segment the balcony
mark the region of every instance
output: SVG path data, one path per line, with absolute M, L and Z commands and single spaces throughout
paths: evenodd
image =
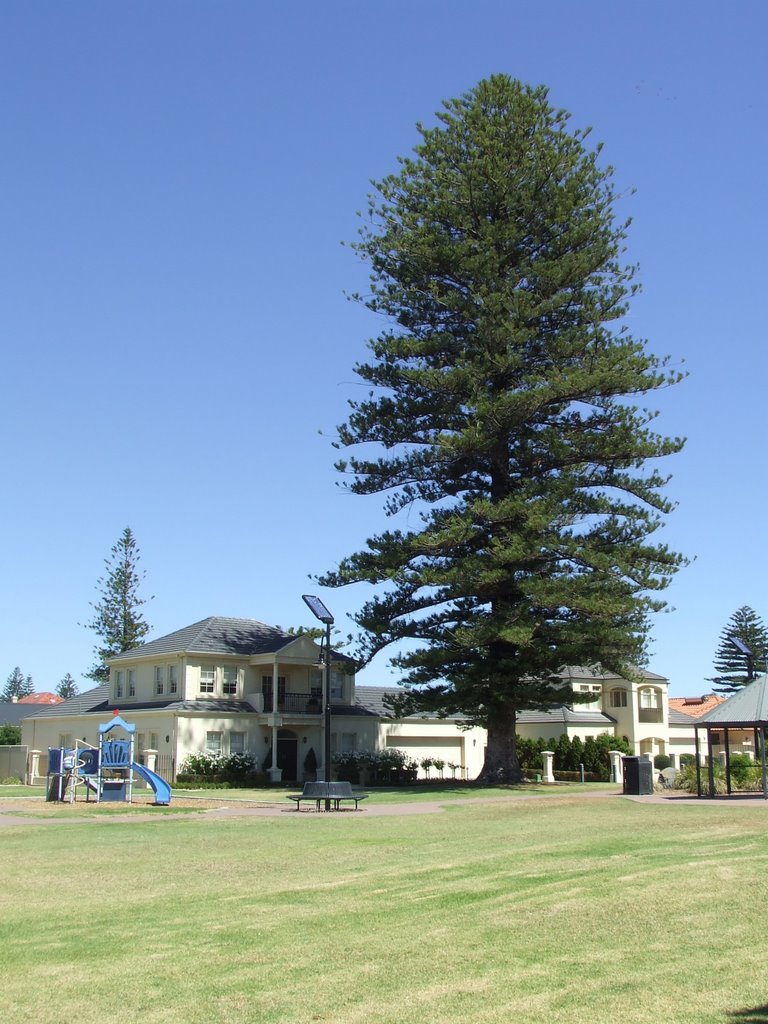
M 638 715 L 638 719 L 640 723 L 663 723 L 663 712 L 662 708 L 644 708 L 640 707 Z
M 278 688 L 277 711 L 284 714 L 298 714 L 321 715 L 323 711 L 321 698 L 309 693 L 293 693 L 285 692 Z M 273 708 L 272 701 L 272 688 L 266 686 L 263 690 L 264 708 L 264 713 L 270 714 Z

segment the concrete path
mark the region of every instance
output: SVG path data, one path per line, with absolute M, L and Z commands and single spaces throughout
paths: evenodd
M 375 798 L 357 811 L 350 808 L 337 811 L 334 815 L 364 815 L 369 817 L 438 814 L 450 807 L 483 804 L 562 800 L 626 799 L 643 804 L 700 804 L 719 807 L 762 806 L 768 810 L 768 802 L 759 794 L 739 794 L 712 800 L 681 793 L 656 793 L 646 796 L 626 796 L 619 790 L 581 791 L 570 789 L 546 793 L 518 793 L 494 796 L 425 800 L 402 803 L 376 803 Z M 64 814 L 49 817 L 24 814 L 31 804 L 42 808 L 46 805 L 42 798 L 31 799 L 0 799 L 0 827 L 70 824 L 119 823 L 153 820 L 166 821 L 185 817 L 183 810 L 172 814 L 156 814 L 152 805 L 146 805 L 144 812 L 136 807 L 129 812 L 95 816 L 78 804 L 72 808 L 72 815 Z M 221 806 L 212 805 L 209 801 L 196 807 L 193 798 L 186 798 L 184 809 L 202 821 L 238 818 L 316 815 L 316 810 L 307 808 L 299 811 L 279 803 L 254 804 L 250 802 L 234 800 Z

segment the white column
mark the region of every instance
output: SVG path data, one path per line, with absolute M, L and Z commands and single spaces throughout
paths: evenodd
M 619 751 L 614 750 L 609 751 L 610 761 L 611 781 L 617 783 L 623 783 L 622 757 L 625 756 Z
M 158 750 L 155 749 L 145 748 L 143 752 L 145 767 L 152 772 L 156 772 L 156 761 L 158 754 Z
M 543 765 L 543 782 L 548 783 L 554 783 L 553 767 L 554 751 L 542 751 Z
M 276 763 L 277 759 L 277 744 L 279 723 L 278 708 L 278 668 L 277 657 L 273 661 L 272 684 L 272 711 L 270 724 L 272 729 L 271 735 L 272 749 L 272 764 L 268 772 L 271 783 L 280 783 L 283 769 L 278 768 Z
M 34 780 L 39 774 L 39 762 L 41 751 L 34 748 L 33 750 L 29 751 L 28 762 L 28 766 L 27 785 L 34 785 Z

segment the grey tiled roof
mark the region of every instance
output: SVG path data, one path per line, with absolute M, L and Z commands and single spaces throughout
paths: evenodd
M 54 717 L 84 714 L 98 709 L 103 711 L 108 707 L 109 685 L 105 683 L 90 690 L 67 699 L 57 705 L 44 705 L 34 712 L 34 717 Z
M 571 680 L 582 679 L 586 680 L 603 681 L 621 680 L 625 678 L 616 673 L 608 671 L 604 671 L 594 667 L 568 666 L 559 673 L 561 678 Z M 643 679 L 649 681 L 666 681 L 667 677 L 642 669 L 633 670 Z
M 379 717 L 392 717 L 392 711 L 385 705 L 385 696 L 402 696 L 405 692 L 402 688 L 396 687 L 364 686 L 359 685 L 356 688 L 356 702 L 369 712 Z M 420 712 L 407 717 L 420 719 L 436 717 L 428 713 Z M 462 720 L 468 716 L 454 715 L 448 715 L 447 720 Z
M 585 710 L 577 705 L 574 710 L 562 704 L 546 710 L 530 710 L 518 712 L 517 717 L 517 723 L 521 725 L 534 724 L 561 724 L 565 726 L 583 725 L 612 727 L 616 724 L 616 720 L 603 712 Z
M 689 715 L 674 709 L 670 707 L 668 714 L 668 722 L 670 725 L 681 726 L 687 726 L 692 729 L 694 726 L 700 719 L 696 719 Z
M 550 724 L 554 722 L 566 725 L 594 725 L 612 728 L 616 721 L 604 712 L 585 710 L 577 705 L 575 710 L 561 705 L 545 711 L 519 711 L 517 719 L 519 724 Z M 356 691 L 357 702 L 379 717 L 388 717 L 392 714 L 385 704 L 385 697 L 402 695 L 404 691 L 396 687 L 357 686 Z M 469 716 L 457 714 L 446 716 L 448 720 L 464 720 Z M 422 712 L 408 717 L 424 719 L 436 716 Z
M 49 703 L 36 704 L 32 703 L 8 702 L 0 702 L 0 725 L 19 725 L 22 720 L 27 717 L 39 714 L 43 710 L 61 706 L 61 704 L 53 705 Z
M 208 654 L 249 656 L 261 654 L 275 653 L 295 641 L 298 636 L 256 620 L 216 616 L 212 616 L 108 659 L 111 664 L 134 660 L 140 658 L 181 654 Z M 353 663 L 353 659 L 339 652 L 333 651 L 333 660 Z
M 251 655 L 276 652 L 297 639 L 296 635 L 289 634 L 280 629 L 255 620 L 212 616 L 110 658 L 110 664 L 139 658 L 189 653 L 202 654 Z

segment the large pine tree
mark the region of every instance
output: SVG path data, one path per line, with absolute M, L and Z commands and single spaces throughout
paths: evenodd
M 106 574 L 97 581 L 97 588 L 100 592 L 100 600 L 91 606 L 94 612 L 93 619 L 85 626 L 95 632 L 99 640 L 94 649 L 96 662 L 87 675 L 98 682 L 103 682 L 109 679 L 108 658 L 139 645 L 150 629 L 140 610 L 147 600 L 139 595 L 139 588 L 146 574 L 138 568 L 140 557 L 138 547 L 131 529 L 126 527 L 105 561 Z
M 753 609 L 748 606 L 742 606 L 733 613 L 721 634 L 714 660 L 715 671 L 719 674 L 712 679 L 717 691 L 729 694 L 736 692 L 755 678 L 756 671 L 768 670 L 768 631 L 763 622 Z
M 636 398 L 680 379 L 628 332 L 624 322 L 634 269 L 621 263 L 626 224 L 614 223 L 612 173 L 586 145 L 588 132 L 569 129 L 567 114 L 548 105 L 547 91 L 497 75 L 444 105 L 435 128 L 418 127 L 422 140 L 398 172 L 373 185 L 368 223 L 355 247 L 372 268 L 370 295 L 360 301 L 390 324 L 368 344 L 373 357 L 355 371 L 369 387 L 340 429 L 339 447 L 369 446 L 337 464 L 354 494 L 386 494 L 386 513 L 405 516 L 405 526 L 376 536 L 319 581 L 333 587 L 364 580 L 382 586 L 357 615 L 363 662 L 394 642 L 404 651 L 392 660 L 404 673 L 409 705 L 462 714 L 489 729 L 484 779 L 515 781 L 519 776 L 515 747 L 516 712 L 575 698 L 557 674 L 567 664 L 598 665 L 623 673 L 643 662 L 649 612 L 664 606 L 657 596 L 683 559 L 650 538 L 671 506 L 662 493 L 666 480 L 648 461 L 679 451 L 683 442 L 653 432 L 654 413 L 633 405 Z

